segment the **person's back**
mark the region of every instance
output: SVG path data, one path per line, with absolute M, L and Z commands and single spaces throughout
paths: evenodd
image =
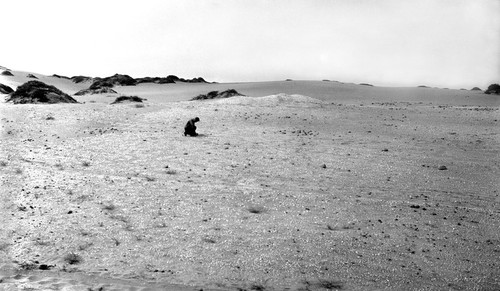
M 197 117 L 194 118 L 190 120 L 189 120 L 185 126 L 185 130 L 184 135 L 187 136 L 187 135 L 192 136 L 197 136 L 195 123 L 201 120 Z

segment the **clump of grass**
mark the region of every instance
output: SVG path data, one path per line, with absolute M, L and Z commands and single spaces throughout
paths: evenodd
M 44 119 L 49 120 L 55 120 L 55 117 L 51 115 L 48 116 Z
M 16 174 L 22 174 L 23 172 L 23 170 L 19 168 L 18 167 L 15 171 Z
M 177 174 L 177 171 L 173 170 L 168 170 L 167 169 L 166 174 L 173 175 Z
M 82 164 L 82 166 L 87 167 L 91 166 L 90 165 L 90 162 L 86 161 L 83 161 Z
M 0 243 L 0 251 L 3 251 L 7 249 L 10 245 L 8 243 L 4 242 Z
M 104 211 L 105 210 L 112 211 L 116 209 L 116 206 L 111 202 L 107 202 L 109 203 L 105 203 L 103 206 Z
M 151 182 L 157 181 L 156 180 L 156 178 L 148 176 L 145 177 L 146 181 Z
M 115 246 L 119 246 L 121 242 L 116 238 L 113 237 L 112 239 L 115 245 Z
M 26 262 L 19 263 L 19 266 L 21 270 L 33 270 L 37 268 L 39 266 L 35 263 L 30 261 Z
M 93 245 L 93 243 L 92 242 L 88 242 L 84 244 L 78 246 L 78 250 L 83 251 L 87 249 Z
M 257 206 L 253 205 L 255 206 L 251 206 L 246 209 L 251 213 L 258 214 L 263 213 L 267 210 L 263 207 L 261 206 Z
M 125 216 L 116 214 L 117 215 L 111 215 L 110 218 L 113 219 L 123 222 L 128 224 L 129 223 L 129 219 L 126 217 Z
M 1 162 L 0 160 L 0 166 L 5 167 L 9 164 L 7 162 L 2 160 Z
M 318 288 L 330 290 L 339 290 L 343 289 L 343 283 L 339 281 L 335 280 L 319 279 L 318 281 L 312 282 L 308 281 L 304 281 L 304 282 L 308 287 L 311 286 Z
M 64 168 L 62 164 L 60 163 L 56 163 L 55 166 L 57 168 L 60 170 L 63 170 Z
M 135 108 L 143 108 L 146 106 L 143 104 L 135 104 Z
M 73 253 L 68 253 L 63 259 L 65 262 L 71 265 L 78 264 L 82 262 L 83 260 L 81 256 L 77 254 Z
M 319 287 L 330 290 L 339 290 L 343 288 L 343 283 L 339 281 L 333 280 L 319 280 L 317 284 L 315 284 Z
M 217 242 L 213 239 L 211 238 L 210 238 L 203 238 L 202 241 L 204 242 L 211 243 L 213 244 Z

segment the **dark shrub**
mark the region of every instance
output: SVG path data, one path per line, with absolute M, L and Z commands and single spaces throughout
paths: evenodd
M 31 74 L 29 74 L 25 77 L 30 78 L 38 79 L 35 75 Z
M 92 79 L 91 77 L 83 76 L 74 76 L 70 78 L 72 79 L 71 80 L 75 83 L 79 83 L 87 81 Z
M 33 103 L 79 103 L 67 94 L 63 92 L 55 87 L 36 80 L 32 80 L 25 83 L 17 88 L 17 90 L 11 94 L 7 102 L 12 102 L 16 104 Z
M 110 104 L 115 104 L 125 102 L 127 101 L 132 102 L 141 102 L 142 104 L 143 99 L 137 96 L 121 96 L 117 98 L 116 99 L 116 100 Z
M 5 94 L 9 94 L 15 91 L 10 87 L 6 85 L 0 83 L 0 93 Z
M 480 88 L 476 87 L 475 87 L 470 90 L 472 91 L 482 91 Z
M 2 72 L 1 75 L 8 76 L 13 76 L 13 75 L 10 71 L 6 70 Z
M 190 100 L 201 100 L 210 99 L 223 98 L 227 98 L 235 96 L 245 96 L 233 89 L 228 89 L 228 90 L 221 92 L 216 91 L 212 91 L 208 93 L 205 95 L 202 94 L 195 97 Z
M 498 84 L 493 84 L 489 85 L 487 90 L 483 93 L 488 94 L 500 94 L 500 85 Z

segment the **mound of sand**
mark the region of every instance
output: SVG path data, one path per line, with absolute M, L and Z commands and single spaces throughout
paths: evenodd
M 273 95 L 262 97 L 248 97 L 242 96 L 225 99 L 218 100 L 215 102 L 223 104 L 244 105 L 256 106 L 269 107 L 281 106 L 294 107 L 315 107 L 324 104 L 324 102 L 320 100 L 310 97 L 296 94 L 290 95 L 282 93 L 281 94 Z
M 0 93 L 5 94 L 9 94 L 13 92 L 14 90 L 10 87 L 6 85 L 0 83 Z
M 2 72 L 1 75 L 8 76 L 14 76 L 10 71 L 6 70 Z
M 245 95 L 241 94 L 234 89 L 229 89 L 222 92 L 214 91 L 212 91 L 207 94 L 201 94 L 191 99 L 192 100 L 199 100 L 214 99 L 227 98 L 237 96 L 243 96 Z
M 12 102 L 16 104 L 37 103 L 78 103 L 75 99 L 53 86 L 44 83 L 39 81 L 34 80 L 25 83 L 17 88 L 17 90 L 11 94 L 7 101 L 8 102 Z
M 74 94 L 75 96 L 79 96 L 91 94 L 91 95 L 98 94 L 116 94 L 117 92 L 109 87 L 100 87 L 102 88 L 90 89 L 85 89 L 81 90 Z
M 116 100 L 110 104 L 115 104 L 127 102 L 138 102 L 142 103 L 143 101 L 143 99 L 137 96 L 121 96 L 117 98 L 116 99 Z

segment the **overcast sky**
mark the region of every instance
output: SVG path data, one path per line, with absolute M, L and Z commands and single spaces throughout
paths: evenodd
M 500 0 L 436 0 L 432 1 L 372 0 L 178 0 L 121 0 L 117 1 L 95 0 L 76 1 L 58 0 L 17 0 L 1 2 L 0 65 L 16 70 L 30 71 L 45 74 L 107 76 L 117 73 L 129 74 L 134 77 L 176 75 L 187 78 L 202 76 L 207 80 L 221 82 L 296 79 L 319 80 L 325 79 L 390 86 L 409 86 L 424 85 L 455 88 L 485 87 L 489 84 L 500 82 Z

